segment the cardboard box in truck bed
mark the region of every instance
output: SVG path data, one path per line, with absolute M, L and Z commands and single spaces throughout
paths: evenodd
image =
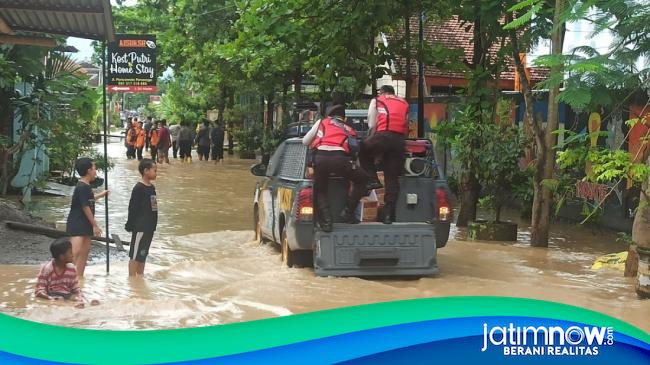
M 361 222 L 376 222 L 378 217 L 378 210 L 379 206 L 377 196 L 373 190 L 368 196 L 361 199 L 359 204 L 356 209 L 355 214 L 357 218 Z

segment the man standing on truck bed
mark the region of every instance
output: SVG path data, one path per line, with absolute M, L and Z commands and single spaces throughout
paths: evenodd
M 314 187 L 318 212 L 319 223 L 323 231 L 332 232 L 333 221 L 327 197 L 328 189 L 328 182 L 330 174 L 344 177 L 353 183 L 353 188 L 347 199 L 346 206 L 341 215 L 345 223 L 354 224 L 359 223 L 355 216 L 355 210 L 360 200 L 365 194 L 366 190 L 367 176 L 355 163 L 348 138 L 357 138 L 354 129 L 344 123 L 345 113 L 345 107 L 341 105 L 335 105 L 330 110 L 327 117 L 315 123 L 310 130 L 303 138 L 303 144 L 312 146 L 315 154 L 314 171 Z
M 392 224 L 396 204 L 399 193 L 399 184 L 398 179 L 404 165 L 404 158 L 405 138 L 408 132 L 408 120 L 407 116 L 409 107 L 407 102 L 394 94 L 394 88 L 389 85 L 383 85 L 379 90 L 379 95 L 371 101 L 368 112 L 368 126 L 374 133 L 362 143 L 360 157 L 361 166 L 370 175 L 370 182 L 368 189 L 381 188 L 377 175 L 374 161 L 376 156 L 383 155 L 383 161 L 385 181 L 385 200 L 383 224 Z

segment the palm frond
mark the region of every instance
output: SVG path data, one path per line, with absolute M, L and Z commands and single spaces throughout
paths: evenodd
M 575 47 L 572 51 L 573 54 L 581 54 L 586 56 L 587 57 L 597 57 L 602 55 L 594 48 L 590 46 L 578 46 L 580 47 Z
M 48 63 L 46 69 L 45 77 L 49 79 L 55 78 L 63 74 L 78 74 L 82 72 L 81 66 L 78 64 L 68 56 L 59 54 L 54 54 L 48 59 Z

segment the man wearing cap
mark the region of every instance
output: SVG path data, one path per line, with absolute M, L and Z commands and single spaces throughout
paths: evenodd
M 328 188 L 329 176 L 332 174 L 343 177 L 354 184 L 347 198 L 346 207 L 340 215 L 344 222 L 352 224 L 359 223 L 354 213 L 359 201 L 366 194 L 367 175 L 357 166 L 353 158 L 349 138 L 356 138 L 356 131 L 345 123 L 345 107 L 341 105 L 334 105 L 328 112 L 327 117 L 315 123 L 310 130 L 303 138 L 303 144 L 310 146 L 315 154 L 314 169 L 314 186 L 319 224 L 322 230 L 326 232 L 332 232 L 333 221 L 328 201 Z
M 375 157 L 382 156 L 385 181 L 385 205 L 383 210 L 384 214 L 382 221 L 386 224 L 391 224 L 394 219 L 395 208 L 399 192 L 399 176 L 402 172 L 404 164 L 404 157 L 405 139 L 408 133 L 408 113 L 409 105 L 404 99 L 395 95 L 393 86 L 385 85 L 378 90 L 378 96 L 371 101 L 368 112 L 368 125 L 373 134 L 361 144 L 360 162 L 362 167 L 370 176 L 369 190 L 382 187 L 376 174 Z

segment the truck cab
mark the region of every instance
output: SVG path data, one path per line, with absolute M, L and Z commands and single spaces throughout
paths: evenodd
M 313 182 L 311 178 L 310 153 L 308 147 L 303 145 L 301 138 L 289 138 L 280 144 L 271 157 L 267 167 L 259 164 L 252 167 L 252 173 L 261 177 L 254 191 L 254 223 L 257 241 L 261 243 L 272 242 L 281 245 L 282 261 L 288 266 L 313 266 L 316 274 L 320 276 L 394 276 L 398 275 L 421 276 L 434 275 L 438 272 L 436 251 L 446 245 L 453 215 L 449 189 L 433 157 L 433 146 L 428 139 L 407 139 L 405 171 L 400 178 L 400 190 L 393 225 L 379 223 L 372 207 L 360 206 L 357 211 L 363 222 L 353 225 L 337 221 L 344 206 L 349 185 L 342 177 L 330 176 L 329 201 L 334 221 L 334 230 L 328 233 L 321 231 L 314 222 Z M 376 199 L 376 209 L 381 210 L 381 204 L 374 190 L 369 194 Z M 364 205 L 373 206 L 371 198 L 363 198 Z

